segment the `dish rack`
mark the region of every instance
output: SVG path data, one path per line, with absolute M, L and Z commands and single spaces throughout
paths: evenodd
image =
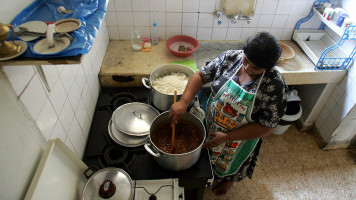
M 335 22 L 326 20 L 320 12 L 323 6 L 327 2 L 331 2 L 328 0 L 319 0 L 315 1 L 310 12 L 307 17 L 301 19 L 296 23 L 291 39 L 297 42 L 297 43 L 303 50 L 312 61 L 315 65 L 315 70 L 344 70 L 348 68 L 355 57 L 356 53 L 356 45 L 352 50 L 346 51 L 340 47 L 345 41 L 352 40 L 356 40 L 356 25 L 350 25 L 345 29 L 342 28 L 336 25 Z M 320 29 L 301 29 L 300 27 L 302 23 L 306 22 L 313 17 L 314 13 L 321 21 Z M 324 29 L 326 25 L 327 26 L 338 35 L 341 37 L 337 43 L 329 36 Z

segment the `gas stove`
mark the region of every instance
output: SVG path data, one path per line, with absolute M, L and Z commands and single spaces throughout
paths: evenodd
M 108 127 L 112 114 L 116 108 L 124 104 L 132 102 L 139 102 L 151 105 L 150 98 L 150 91 L 142 87 L 133 87 L 129 88 L 103 88 L 100 92 L 90 131 L 87 142 L 85 151 L 83 157 L 83 161 L 89 166 L 94 165 L 100 169 L 108 167 L 117 167 L 126 171 L 132 179 L 138 181 L 139 184 L 144 183 L 150 188 L 154 184 L 158 186 L 159 184 L 158 180 L 162 182 L 162 185 L 169 185 L 164 182 L 178 182 L 178 189 L 172 190 L 172 185 L 169 190 L 168 186 L 161 188 L 158 192 L 164 193 L 168 190 L 172 191 L 179 191 L 179 188 L 184 188 L 184 192 L 179 192 L 178 196 L 184 196 L 186 200 L 197 200 L 202 199 L 206 184 L 212 180 L 213 174 L 207 149 L 203 148 L 200 157 L 195 165 L 188 169 L 178 172 L 165 169 L 161 167 L 154 161 L 152 157 L 145 149 L 143 145 L 135 147 L 127 147 L 120 145 L 111 139 L 108 131 Z M 140 194 L 137 194 L 135 199 L 149 199 L 143 198 L 137 196 L 151 197 L 142 193 L 145 189 L 141 190 L 136 188 L 135 191 L 139 191 Z

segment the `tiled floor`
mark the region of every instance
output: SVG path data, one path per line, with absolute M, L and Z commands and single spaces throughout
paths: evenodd
M 272 135 L 264 138 L 257 165 L 254 172 L 253 179 L 247 178 L 240 182 L 234 184 L 233 189 L 223 196 L 215 196 L 211 190 L 207 189 L 204 195 L 204 200 L 226 200 L 249 199 L 323 199 L 321 200 L 338 199 L 347 200 L 356 199 L 356 158 L 355 149 L 341 149 L 324 151 L 319 148 L 314 137 L 308 133 L 300 132 L 293 124 L 286 132 L 281 135 Z

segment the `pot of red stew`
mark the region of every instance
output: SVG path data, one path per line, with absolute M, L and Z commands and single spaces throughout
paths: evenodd
M 149 142 L 144 145 L 146 150 L 152 155 L 154 159 L 161 167 L 175 171 L 179 171 L 187 169 L 194 165 L 200 157 L 201 149 L 206 137 L 205 132 L 205 128 L 201 120 L 194 115 L 188 112 L 186 112 L 178 122 L 175 128 L 175 140 L 173 149 L 172 147 L 172 129 L 170 125 L 171 122 L 169 118 L 169 111 L 166 111 L 157 116 L 152 123 L 150 129 L 149 138 L 150 138 Z

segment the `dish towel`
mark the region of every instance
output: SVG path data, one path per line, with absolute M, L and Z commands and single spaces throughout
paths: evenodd
M 179 64 L 184 65 L 190 68 L 195 72 L 197 71 L 197 67 L 195 61 L 193 60 L 185 60 L 181 61 L 173 61 L 170 63 L 175 64 Z

